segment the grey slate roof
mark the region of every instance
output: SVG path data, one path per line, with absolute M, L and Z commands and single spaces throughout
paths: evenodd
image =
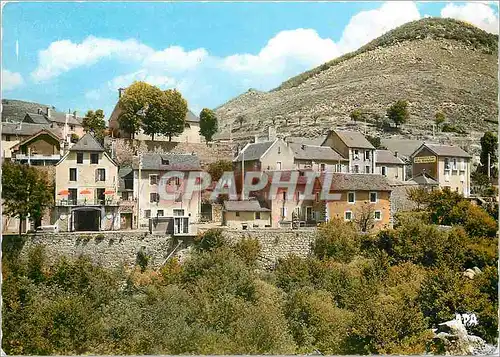
M 334 131 L 344 143 L 347 147 L 354 148 L 359 148 L 374 149 L 374 147 L 365 137 L 362 133 L 354 131 L 345 131 L 335 130 Z
M 423 141 L 418 140 L 396 139 L 385 139 L 381 138 L 381 145 L 395 154 L 397 152 L 399 157 L 410 157 L 415 151 L 417 149 L 423 144 Z
M 284 140 L 288 143 L 293 143 L 309 145 L 319 146 L 325 141 L 326 137 L 325 135 L 317 137 L 313 138 L 295 137 L 288 137 Z
M 199 122 L 200 120 L 201 119 L 190 110 L 189 109 L 186 115 L 185 120 L 188 122 Z
M 49 130 L 58 137 L 62 139 L 62 133 L 60 128 L 51 128 L 51 124 L 43 124 L 21 123 L 17 123 L 3 122 L 1 126 L 2 126 L 1 130 L 3 134 L 11 135 L 26 136 L 31 136 L 35 134 L 44 129 Z
M 341 173 L 332 173 L 328 172 L 321 175 L 321 180 L 322 184 L 325 184 L 325 176 L 328 175 L 332 176 L 331 186 L 330 187 L 330 192 L 339 191 L 392 191 L 389 180 L 384 176 L 376 174 L 363 174 Z
M 142 170 L 169 171 L 196 171 L 201 170 L 199 159 L 197 155 L 189 154 L 184 154 L 168 153 L 164 154 L 152 153 L 142 154 Z M 138 166 L 134 166 L 134 169 L 138 169 Z
M 294 154 L 294 158 L 298 160 L 303 160 L 326 161 L 349 161 L 344 158 L 338 153 L 330 147 L 324 146 L 317 146 L 309 145 L 294 143 L 290 143 L 289 146 L 292 150 Z
M 125 191 L 125 180 L 129 178 L 125 178 L 132 173 L 133 173 L 133 171 L 132 167 L 120 167 L 118 171 L 118 186 L 120 191 Z
M 432 151 L 437 155 L 440 156 L 454 157 L 458 157 L 471 158 L 472 156 L 458 146 L 445 145 L 435 144 L 428 144 L 426 143 L 423 145 Z
M 260 206 L 259 202 L 256 200 L 249 200 L 239 201 L 233 200 L 231 201 L 225 201 L 224 204 L 224 209 L 227 211 L 233 212 L 237 211 L 246 212 L 268 212 L 271 210 Z
M 403 165 L 404 165 L 404 162 L 399 158 L 394 156 L 393 152 L 389 150 L 376 150 L 376 163 L 390 164 Z
M 96 152 L 102 152 L 106 151 L 104 149 L 94 137 L 90 133 L 86 133 L 80 140 L 71 147 L 69 151 Z
M 28 113 L 32 115 L 40 116 L 46 119 L 45 123 L 52 122 L 64 124 L 66 120 L 66 114 L 56 110 L 54 106 L 48 106 L 40 103 L 9 99 L 2 99 L 2 122 L 22 122 Z M 82 118 L 74 118 L 73 115 L 69 115 L 68 120 L 68 124 L 73 125 L 81 125 L 82 121 Z M 47 108 L 51 108 L 50 117 L 46 116 Z M 41 109 L 43 114 L 38 114 L 38 109 Z M 36 123 L 42 123 L 40 117 Z
M 426 185 L 437 186 L 440 184 L 435 180 L 432 177 L 426 173 L 419 173 L 409 180 L 410 182 L 414 182 L 418 184 L 419 185 Z
M 274 142 L 275 141 L 269 141 L 265 142 L 255 143 L 250 144 L 246 147 L 244 151 L 240 152 L 240 153 L 233 161 L 237 162 L 242 161 L 243 157 L 245 161 L 257 160 L 261 158 L 264 153 L 269 149 Z
M 30 123 L 28 122 L 30 122 L 38 124 L 46 124 L 50 123 L 44 118 L 46 117 L 40 114 L 31 113 L 27 113 L 25 117 L 24 122 Z

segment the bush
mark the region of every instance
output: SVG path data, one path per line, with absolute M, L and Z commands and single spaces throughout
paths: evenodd
M 143 249 L 142 249 L 137 252 L 136 260 L 136 264 L 140 267 L 142 272 L 144 272 L 146 269 L 148 265 L 150 258 Z
M 295 255 L 289 255 L 288 257 L 279 259 L 275 272 L 277 286 L 287 292 L 291 292 L 295 289 L 311 285 L 310 269 L 309 267 L 310 263 L 307 259 L 299 257 Z
M 195 238 L 194 247 L 197 251 L 211 251 L 226 245 L 226 241 L 222 233 L 222 229 L 210 229 L 202 234 L 200 234 Z
M 356 229 L 351 223 L 347 223 L 339 219 L 333 219 L 328 222 L 323 224 L 318 228 L 316 240 L 313 245 L 313 251 L 316 256 L 321 259 L 330 258 L 344 262 L 349 262 L 353 257 L 359 253 L 361 241 L 360 237 Z
M 247 265 L 251 266 L 255 266 L 256 262 L 261 250 L 259 241 L 256 239 L 251 239 L 244 238 L 235 244 L 234 250 L 237 255 L 246 262 Z

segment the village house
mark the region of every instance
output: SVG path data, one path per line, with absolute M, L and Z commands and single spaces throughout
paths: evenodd
M 331 184 L 329 188 L 329 194 L 339 194 L 339 199 L 326 202 L 326 220 L 337 218 L 349 221 L 355 222 L 361 230 L 371 231 L 372 229 L 378 230 L 392 226 L 391 203 L 391 188 L 389 180 L 384 176 L 375 174 L 371 175 L 356 174 L 326 173 L 321 176 L 322 185 L 326 185 L 327 174 L 331 180 Z
M 57 164 L 63 155 L 64 141 L 49 129 L 41 129 L 38 133 L 23 140 L 11 148 L 11 159 L 16 162 L 36 166 L 48 166 Z
M 189 173 L 202 171 L 198 157 L 193 154 L 176 154 L 172 153 L 166 154 L 149 153 L 141 155 L 140 163 L 133 166 L 133 197 L 137 199 L 138 219 L 138 228 L 145 228 L 150 227 L 150 222 L 153 218 L 157 221 L 168 221 L 167 229 L 175 234 L 189 234 L 190 224 L 199 221 L 201 198 L 201 192 L 194 192 L 190 198 L 183 194 Z M 167 180 L 165 176 L 170 171 L 182 172 L 184 178 L 172 177 Z M 165 198 L 167 193 L 178 193 L 173 199 Z M 130 197 L 128 192 L 127 197 Z
M 375 171 L 375 147 L 366 139 L 362 133 L 353 131 L 347 131 L 333 130 L 329 132 L 322 145 L 330 147 L 341 155 L 347 162 L 348 172 L 353 173 L 360 173 L 373 174 Z
M 405 174 L 405 163 L 395 154 L 388 150 L 375 150 L 375 162 L 376 168 L 375 173 L 380 174 L 386 177 L 391 180 L 396 180 L 405 181 L 406 177 Z
M 185 127 L 183 132 L 178 136 L 174 136 L 171 139 L 167 136 L 161 135 L 159 134 L 154 137 L 155 141 L 170 141 L 175 142 L 198 143 L 202 142 L 202 137 L 199 132 L 200 128 L 200 118 L 189 109 L 185 118 Z M 118 102 L 117 102 L 109 118 L 108 126 L 113 136 L 123 138 L 130 138 L 131 135 L 120 129 L 118 120 L 122 112 Z M 134 137 L 136 140 L 151 140 L 151 136 L 143 133 L 141 129 Z M 118 90 L 119 95 L 118 100 L 124 94 L 125 90 L 123 87 Z
M 60 231 L 84 231 L 117 230 L 120 226 L 120 220 L 118 210 L 117 190 L 118 182 L 118 168 L 116 164 L 94 137 L 90 133 L 84 135 L 64 156 L 55 166 L 56 177 L 55 184 L 55 206 L 53 218 L 53 224 L 57 224 Z
M 411 156 L 424 142 L 420 140 L 406 139 L 385 138 L 381 138 L 381 146 L 390 151 L 396 156 L 402 160 L 405 164 L 405 179 L 413 177 L 412 168 L 412 163 Z
M 323 171 L 338 172 L 347 172 L 348 164 L 348 160 L 343 157 L 330 147 L 326 146 L 310 145 L 299 143 L 290 143 L 288 144 L 292 151 L 294 156 L 295 169 L 311 169 L 319 172 Z
M 232 228 L 242 229 L 271 227 L 271 212 L 270 208 L 262 207 L 258 200 L 252 199 L 254 200 L 245 200 L 241 201 L 235 200 L 228 200 L 224 202 L 222 217 L 222 225 Z
M 233 165 L 236 172 L 240 172 L 243 166 L 245 171 L 285 170 L 290 170 L 295 168 L 293 152 L 283 139 L 278 138 L 272 141 L 268 141 L 252 143 L 248 143 L 239 153 L 233 161 Z
M 466 197 L 470 195 L 471 155 L 459 147 L 455 146 L 423 143 L 412 155 L 412 170 L 414 176 L 424 173 L 439 183 L 439 187 L 442 189 L 446 188 L 459 193 Z

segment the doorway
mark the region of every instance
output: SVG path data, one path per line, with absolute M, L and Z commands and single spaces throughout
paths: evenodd
M 100 210 L 78 210 L 73 212 L 74 216 L 74 231 L 99 231 L 100 225 L 100 218 L 101 214 Z

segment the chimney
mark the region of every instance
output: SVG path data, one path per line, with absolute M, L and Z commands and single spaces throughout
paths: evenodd
M 119 97 L 120 99 L 124 93 L 125 89 L 124 88 L 120 88 L 118 89 Z
M 302 144 L 301 147 L 302 150 L 305 150 L 305 144 Z
M 258 135 L 254 135 L 254 143 L 257 143 L 259 140 L 259 136 Z
M 395 157 L 398 157 L 398 151 L 395 151 L 394 153 Z
M 51 116 L 51 109 L 52 108 L 48 107 L 47 108 L 46 114 L 49 119 Z
M 77 111 L 74 111 L 73 114 L 73 118 L 76 119 L 77 117 Z

